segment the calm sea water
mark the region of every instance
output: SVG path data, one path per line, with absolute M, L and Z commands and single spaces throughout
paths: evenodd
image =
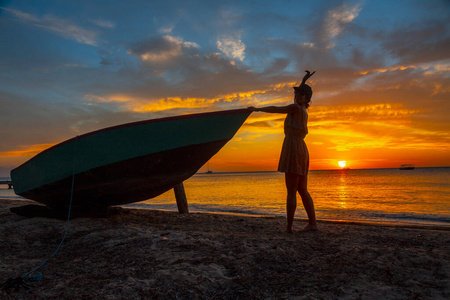
M 402 223 L 450 226 L 450 168 L 418 168 L 410 171 L 403 171 L 396 169 L 348 170 L 310 171 L 308 178 L 308 187 L 314 202 L 318 219 Z M 267 215 L 284 216 L 286 192 L 284 182 L 284 174 L 277 172 L 228 173 L 196 174 L 184 183 L 190 211 L 238 213 L 254 215 Z M 127 205 L 131 207 L 172 210 L 178 210 L 173 191 L 169 191 L 157 197 L 146 201 Z M 0 186 L 0 197 L 18 197 L 5 186 Z M 299 196 L 296 217 L 306 218 Z

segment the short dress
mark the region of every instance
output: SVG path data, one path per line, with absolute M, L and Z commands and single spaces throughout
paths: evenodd
M 284 124 L 284 129 L 285 137 L 282 148 L 278 167 L 278 171 L 288 173 L 294 173 L 300 175 L 307 175 L 309 167 L 309 154 L 304 138 L 308 132 L 307 123 L 308 115 L 305 109 L 303 107 L 301 120 L 296 119 L 294 114 L 289 113 L 286 118 Z

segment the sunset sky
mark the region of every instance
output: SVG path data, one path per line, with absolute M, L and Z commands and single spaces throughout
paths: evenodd
M 339 168 L 338 161 L 346 161 L 349 169 L 398 167 L 405 163 L 414 163 L 417 167 L 450 166 L 450 1 L 444 0 L 278 1 L 137 1 L 133 0 L 121 1 L 37 1 L 0 1 L 0 176 L 9 176 L 9 171 L 51 145 L 86 132 L 128 122 L 183 114 L 258 106 L 290 104 L 293 100 L 293 86 L 298 84 L 306 69 L 317 72 L 310 80 L 314 93 L 309 113 L 309 134 L 305 140 L 310 152 L 312 170 Z M 237 134 L 209 163 L 213 171 L 241 171 L 276 170 L 283 137 L 284 115 L 253 113 Z

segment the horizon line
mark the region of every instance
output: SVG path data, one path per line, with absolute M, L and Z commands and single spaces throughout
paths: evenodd
M 326 169 L 314 169 L 308 171 L 336 171 L 367 170 L 372 170 L 393 169 L 399 169 L 399 167 L 392 167 L 390 168 L 362 168 L 356 169 L 358 168 L 352 169 L 354 168 L 346 168 Z M 276 170 L 262 170 L 260 171 L 214 171 L 210 174 L 236 173 L 268 173 L 272 172 L 283 173 Z M 431 167 L 415 167 L 415 169 L 434 168 L 450 168 L 450 166 L 435 166 Z M 207 174 L 207 173 L 203 171 L 195 173 L 196 174 Z

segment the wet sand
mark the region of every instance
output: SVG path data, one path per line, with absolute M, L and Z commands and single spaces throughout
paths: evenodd
M 176 299 L 416 299 L 449 299 L 450 249 L 450 228 L 417 226 L 381 225 L 341 222 L 319 222 L 320 232 L 298 232 L 294 234 L 284 233 L 285 217 L 255 217 L 200 213 L 181 215 L 175 212 L 129 209 L 121 209 L 108 218 L 79 218 L 71 220 L 67 237 L 58 253 L 39 270 L 43 276 L 41 281 L 28 283 L 28 289 L 0 291 L 0 299 Z M 40 217 L 28 218 L 12 214 L 8 208 L 33 203 L 0 199 L 0 284 L 10 277 L 21 276 L 40 264 L 55 251 L 64 233 L 65 221 Z M 294 225 L 300 229 L 306 225 L 304 220 L 296 220 Z

